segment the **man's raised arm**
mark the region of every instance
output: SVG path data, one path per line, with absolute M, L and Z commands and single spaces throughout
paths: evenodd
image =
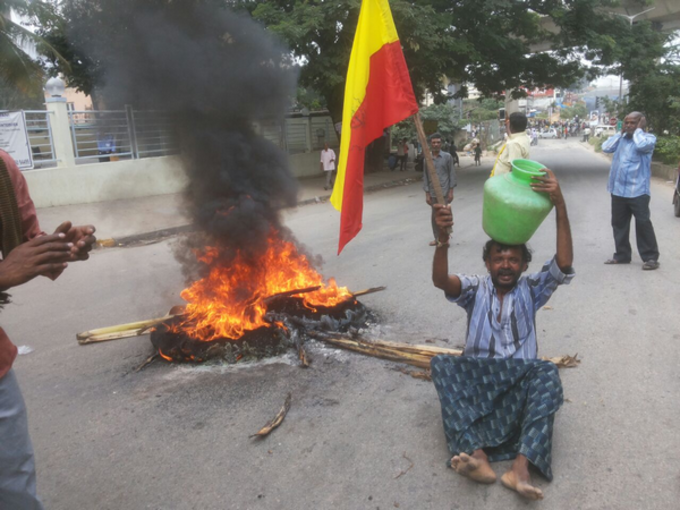
M 565 201 L 560 188 L 559 183 L 552 171 L 545 168 L 546 176 L 533 178 L 532 188 L 534 191 L 547 193 L 551 201 L 555 207 L 556 214 L 557 232 L 556 263 L 563 272 L 570 269 L 573 264 L 573 250 L 572 239 Z
M 460 296 L 461 290 L 461 282 L 457 275 L 448 275 L 448 255 L 449 239 L 448 228 L 453 226 L 453 219 L 450 205 L 445 206 L 440 204 L 435 204 L 434 206 L 436 213 L 435 220 L 439 230 L 438 243 L 434 253 L 432 279 L 435 287 L 442 289 L 448 296 L 456 298 Z
M 621 139 L 621 133 L 617 133 L 610 137 L 604 142 L 601 147 L 602 152 L 609 153 L 614 153 L 618 146 Z

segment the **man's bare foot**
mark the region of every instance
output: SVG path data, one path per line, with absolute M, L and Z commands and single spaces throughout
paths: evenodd
M 483 453 L 480 457 L 471 456 L 465 453 L 453 457 L 451 461 L 451 467 L 459 474 L 479 483 L 490 484 L 496 482 L 496 475 Z
M 502 475 L 501 480 L 502 484 L 507 488 L 515 491 L 526 499 L 533 500 L 543 500 L 543 494 L 541 490 L 531 485 L 528 475 L 525 480 L 520 480 L 520 476 L 512 469 Z

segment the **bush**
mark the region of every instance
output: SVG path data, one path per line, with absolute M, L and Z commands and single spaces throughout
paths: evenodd
M 667 164 L 676 165 L 680 162 L 680 137 L 676 136 L 667 136 L 663 137 L 658 137 L 653 157 L 657 160 Z
M 598 137 L 591 135 L 589 139 L 589 143 L 594 147 L 595 152 L 601 152 L 601 147 L 604 141 L 608 138 L 604 136 Z

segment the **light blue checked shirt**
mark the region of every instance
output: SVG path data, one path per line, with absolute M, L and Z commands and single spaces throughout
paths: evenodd
M 533 359 L 537 358 L 537 348 L 535 314 L 548 300 L 560 284 L 568 284 L 574 276 L 573 270 L 563 274 L 554 258 L 544 265 L 540 272 L 521 277 L 516 286 L 504 296 L 502 311 L 497 293 L 490 276 L 475 276 L 457 275 L 461 282 L 461 294 L 457 299 L 447 295 L 448 300 L 456 303 L 467 311 L 468 317 L 466 345 L 464 351 L 465 356 L 488 358 L 510 358 Z M 500 322 L 497 320 L 500 312 Z
M 630 139 L 618 133 L 611 137 L 602 144 L 602 151 L 606 153 L 614 153 L 607 187 L 607 191 L 613 195 L 621 197 L 632 198 L 650 194 L 651 160 L 657 137 L 638 128 Z

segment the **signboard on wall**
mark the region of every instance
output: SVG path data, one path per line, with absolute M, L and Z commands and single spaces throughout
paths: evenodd
M 6 111 L 0 113 L 0 149 L 4 150 L 14 159 L 20 169 L 30 169 L 34 166 L 31 147 L 29 141 L 24 112 L 22 111 Z

